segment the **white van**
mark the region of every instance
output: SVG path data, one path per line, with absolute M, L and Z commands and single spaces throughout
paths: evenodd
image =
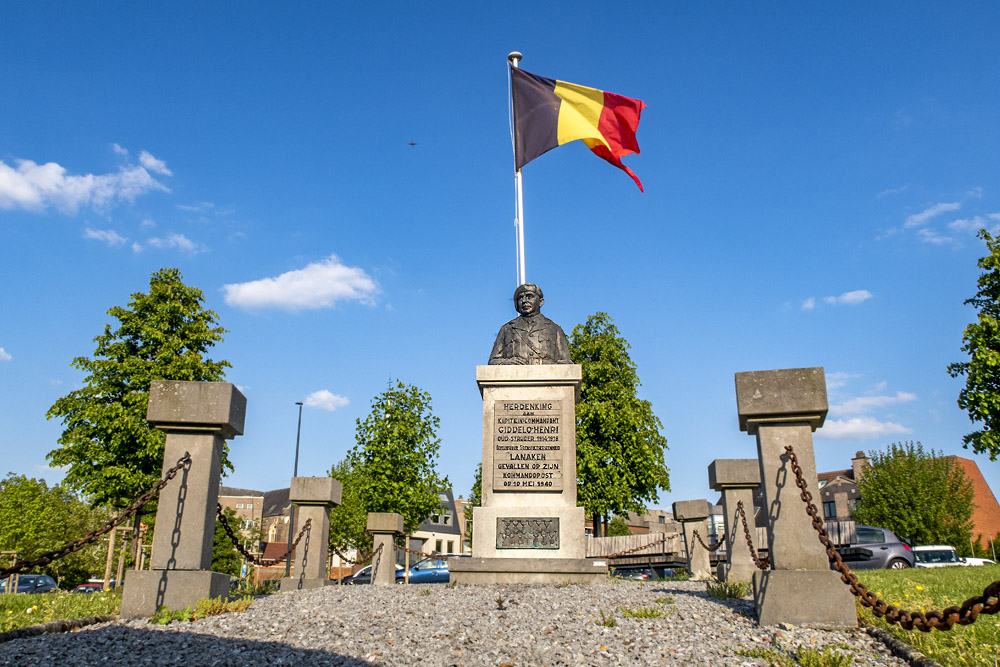
M 961 559 L 960 559 L 955 548 L 947 545 L 925 545 L 921 546 L 915 546 L 912 548 L 915 558 L 915 567 L 920 568 L 925 568 L 955 566 L 964 566 L 967 564 Z

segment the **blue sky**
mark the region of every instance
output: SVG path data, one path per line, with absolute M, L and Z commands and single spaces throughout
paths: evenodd
M 469 3 L 9 3 L 0 26 L 4 55 L 0 75 L 0 445 L 6 470 L 58 481 L 45 459 L 62 431 L 44 412 L 83 378 L 69 363 L 91 353 L 113 305 L 124 305 L 159 267 L 178 266 L 230 333 L 212 355 L 232 362 L 228 376 L 248 397 L 246 433 L 232 443 L 233 485 L 269 490 L 289 483 L 299 399 L 309 402 L 303 413 L 300 474 L 321 475 L 353 445 L 355 420 L 367 413 L 371 398 L 397 378 L 430 392 L 441 423 L 441 470 L 465 496 L 481 453 L 481 400 L 474 380 L 500 326 L 514 315 L 513 161 L 508 127 L 506 54 L 517 49 L 531 72 L 643 99 L 647 104 L 637 136 L 643 153 L 626 158 L 647 192 L 577 142 L 544 155 L 524 168 L 527 277 L 546 291 L 545 314 L 569 331 L 596 311 L 608 311 L 632 346 L 646 398 L 664 423 L 672 488 L 656 505 L 709 496 L 706 468 L 713 459 L 754 457 L 755 441 L 738 430 L 733 375 L 740 371 L 823 365 L 829 381 L 830 416 L 815 438 L 819 470 L 848 468 L 853 454 L 904 440 L 975 459 L 995 492 L 1000 492 L 1000 466 L 959 446 L 971 423 L 955 402 L 963 383 L 946 375 L 947 364 L 964 359 L 959 349 L 984 247 L 975 230 L 1000 226 L 1000 46 L 994 36 L 1000 10 L 995 4 L 640 3 L 609 13 L 608 3 L 560 3 L 482 8 Z

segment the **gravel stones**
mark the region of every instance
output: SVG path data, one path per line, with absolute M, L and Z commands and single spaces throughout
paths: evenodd
M 839 646 L 854 653 L 856 666 L 902 667 L 907 663 L 893 656 L 885 646 L 862 631 L 820 631 L 793 627 L 757 628 L 751 600 L 720 601 L 707 597 L 703 582 L 610 582 L 593 585 L 395 586 L 389 587 L 349 586 L 287 592 L 257 599 L 248 611 L 159 626 L 140 619 L 92 626 L 72 633 L 46 635 L 0 644 L 0 665 L 194 665 L 214 667 L 233 665 L 399 665 L 520 667 L 548 665 L 764 665 L 766 661 L 737 655 L 737 649 Z M 652 618 L 631 618 L 622 609 L 642 615 L 663 615 Z

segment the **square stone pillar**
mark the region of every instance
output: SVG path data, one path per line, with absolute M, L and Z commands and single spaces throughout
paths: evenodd
M 159 494 L 150 571 L 129 571 L 123 593 L 121 616 L 128 618 L 151 616 L 162 605 L 174 610 L 193 605 L 200 599 L 228 595 L 230 576 L 210 571 L 221 470 L 222 449 L 225 441 L 243 433 L 246 399 L 231 383 L 217 383 L 155 380 L 151 383 L 147 419 L 153 426 L 166 432 L 163 471 L 170 469 L 187 451 L 192 459 Z
M 293 477 L 291 481 L 289 499 L 298 506 L 297 516 L 302 527 L 311 518 L 310 528 L 295 548 L 294 559 L 294 577 L 282 578 L 280 585 L 281 591 L 317 588 L 332 584 L 327 575 L 326 567 L 328 562 L 329 546 L 330 509 L 341 504 L 342 494 L 342 483 L 331 477 Z
M 836 628 L 857 627 L 857 619 L 853 597 L 836 572 L 830 569 L 829 560 L 806 511 L 784 447 L 792 444 L 808 488 L 818 500 L 818 486 L 811 432 L 822 426 L 828 409 L 824 371 L 821 367 L 737 373 L 735 377 L 740 429 L 757 437 L 758 456 L 764 491 L 771 570 L 754 573 L 754 595 L 759 624 L 764 625 L 787 623 L 812 627 Z
M 672 508 L 675 519 L 682 524 L 688 559 L 688 569 L 692 580 L 703 580 L 711 578 L 709 551 L 703 547 L 694 535 L 695 530 L 704 542 L 708 543 L 707 526 L 707 518 L 711 512 L 711 505 L 705 499 L 674 502 Z
M 374 535 L 371 585 L 393 585 L 395 581 L 395 547 L 394 536 L 404 532 L 404 519 L 399 513 L 369 513 L 367 521 L 367 531 Z
M 746 536 L 738 510 L 738 504 L 742 502 L 752 540 L 756 540 L 754 516 L 753 490 L 760 485 L 760 468 L 757 459 L 716 459 L 708 467 L 709 487 L 722 493 L 722 501 L 725 529 L 726 563 L 718 566 L 718 579 L 722 581 L 751 580 L 757 570 L 747 546 Z

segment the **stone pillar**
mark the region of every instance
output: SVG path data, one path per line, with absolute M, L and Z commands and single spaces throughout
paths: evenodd
M 218 383 L 155 380 L 151 383 L 147 419 L 155 427 L 166 432 L 163 472 L 172 467 L 185 452 L 190 453 L 191 461 L 160 493 L 156 517 L 156 528 L 152 545 L 151 570 L 130 572 L 123 593 L 121 616 L 128 618 L 151 616 L 161 605 L 174 610 L 194 605 L 199 599 L 228 595 L 230 577 L 210 570 L 221 472 L 222 449 L 225 441 L 243 433 L 246 399 L 231 383 Z
M 719 564 L 717 577 L 720 581 L 751 580 L 757 570 L 748 548 L 742 521 L 738 513 L 738 503 L 742 501 L 752 539 L 756 539 L 754 516 L 753 491 L 760 483 L 760 468 L 757 459 L 716 459 L 708 467 L 709 487 L 722 493 L 722 502 L 725 526 L 726 564 Z
M 331 508 L 340 505 L 342 496 L 342 483 L 330 477 L 292 477 L 291 482 L 289 500 L 297 505 L 296 517 L 300 526 L 304 526 L 307 520 L 311 520 L 310 528 L 296 547 L 294 555 L 294 576 L 281 579 L 280 586 L 282 591 L 316 588 L 332 584 L 327 575 L 329 544 L 330 512 Z
M 374 556 L 372 562 L 372 574 L 371 581 L 372 585 L 391 585 L 395 583 L 395 549 L 394 536 L 404 532 L 404 524 L 403 517 L 396 513 L 368 513 L 367 531 L 374 535 Z
M 819 496 L 811 431 L 822 426 L 828 409 L 824 371 L 822 367 L 808 368 L 737 373 L 735 377 L 740 429 L 757 437 L 758 455 L 764 490 L 771 570 L 754 573 L 754 597 L 759 623 L 764 626 L 785 623 L 810 627 L 837 628 L 857 627 L 857 619 L 853 597 L 836 572 L 830 569 L 829 560 L 806 512 L 784 446 L 793 446 L 809 490 L 817 503 Z
M 712 508 L 706 499 L 674 502 L 672 508 L 675 519 L 682 524 L 687 551 L 688 569 L 692 580 L 703 580 L 711 578 L 709 553 L 694 536 L 695 530 L 707 545 L 709 541 L 707 533 L 707 524 L 706 520 Z

